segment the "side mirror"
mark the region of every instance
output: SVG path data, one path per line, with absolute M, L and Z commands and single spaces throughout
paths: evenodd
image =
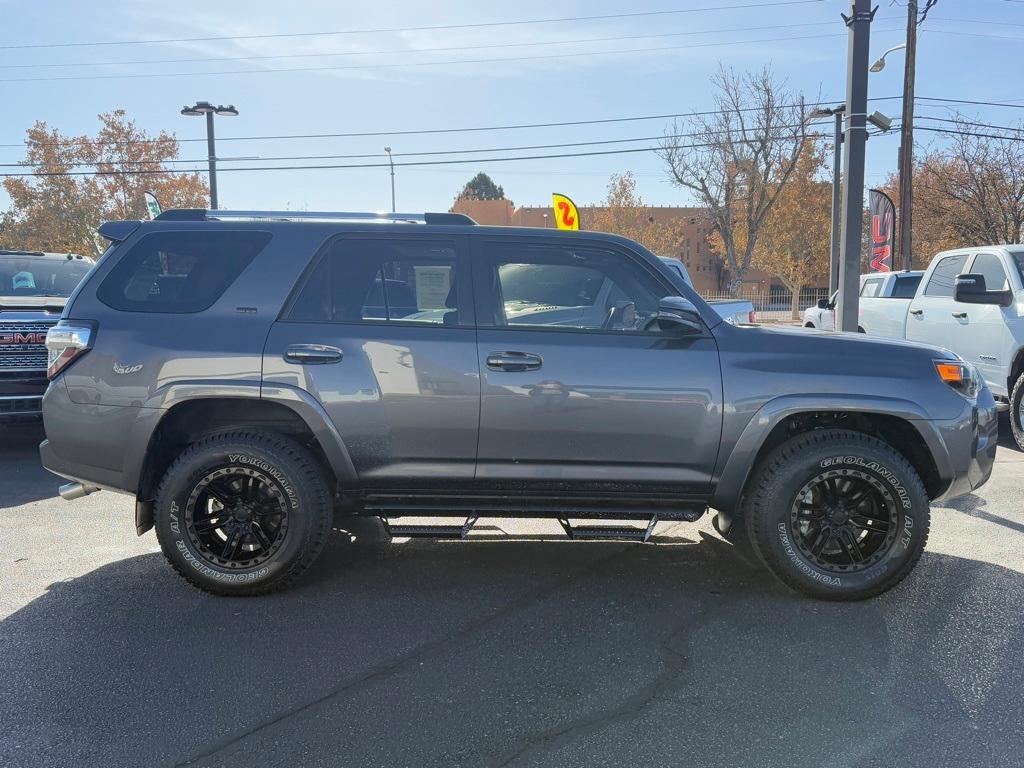
M 988 291 L 984 275 L 972 273 L 958 275 L 955 279 L 954 288 L 954 301 L 962 303 L 1008 306 L 1012 303 L 1013 295 L 1010 290 L 1000 290 Z
M 819 299 L 817 302 L 817 308 L 822 310 L 826 310 L 830 309 L 830 303 L 828 299 Z
M 669 296 L 664 298 L 659 302 L 658 313 L 652 324 L 656 328 L 662 331 L 679 335 L 699 335 L 704 333 L 705 326 L 695 305 L 686 298 L 675 296 Z

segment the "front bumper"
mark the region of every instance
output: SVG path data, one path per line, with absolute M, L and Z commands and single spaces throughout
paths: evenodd
M 948 481 L 948 487 L 934 501 L 944 501 L 970 493 L 985 483 L 991 475 L 998 443 L 998 411 L 992 392 L 985 386 L 978 395 L 976 402 L 969 407 L 967 417 L 953 420 L 932 422 L 945 448 L 948 469 L 943 479 Z
M 23 421 L 37 421 L 41 419 L 42 397 L 48 383 L 44 372 L 19 373 L 3 372 L 0 376 L 0 423 Z

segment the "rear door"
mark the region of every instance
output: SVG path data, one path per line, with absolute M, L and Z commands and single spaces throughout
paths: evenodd
M 480 390 L 468 265 L 459 237 L 428 234 L 378 236 L 344 235 L 331 240 L 323 249 L 296 296 L 271 330 L 264 356 L 264 381 L 301 388 L 319 400 L 341 435 L 364 486 L 390 487 L 397 483 L 425 486 L 473 477 L 478 433 Z
M 633 254 L 606 244 L 560 238 L 485 239 L 476 237 L 473 266 L 477 301 L 479 366 L 482 378 L 481 423 L 477 478 L 485 482 L 550 481 L 561 491 L 593 491 L 603 487 L 669 486 L 680 495 L 707 492 L 720 440 L 722 384 L 716 343 L 710 333 L 683 339 L 645 330 L 661 299 L 676 290 Z
M 959 316 L 964 306 L 953 301 L 953 289 L 956 276 L 963 273 L 969 254 L 960 253 L 943 256 L 926 276 L 926 285 L 911 302 L 907 321 L 906 336 L 908 340 L 923 342 L 946 348 L 964 356 L 972 343 L 969 330 Z

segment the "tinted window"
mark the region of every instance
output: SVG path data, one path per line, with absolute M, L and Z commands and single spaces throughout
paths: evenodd
M 966 260 L 966 255 L 945 256 L 935 267 L 925 290 L 925 296 L 952 297 L 955 277 L 962 273 L 962 269 Z
M 983 253 L 977 256 L 971 267 L 971 273 L 980 274 L 984 276 L 987 290 L 992 291 L 1006 290 L 1010 288 L 1005 271 L 999 258 L 993 254 Z
M 461 322 L 458 307 L 455 248 L 451 243 L 400 239 L 359 240 L 346 238 L 337 240 L 330 246 L 306 281 L 289 314 L 291 320 L 321 322 L 354 322 L 377 321 L 408 322 L 456 325 Z
M 656 314 L 660 299 L 671 292 L 639 264 L 622 254 L 597 248 L 554 245 L 508 244 L 489 244 L 485 261 L 487 290 L 493 324 L 500 326 L 551 327 L 582 330 L 641 331 Z
M 860 296 L 865 297 L 877 297 L 883 281 L 882 279 L 867 279 L 861 287 Z
M 892 297 L 897 298 L 913 298 L 916 294 L 921 279 L 921 275 L 913 275 L 904 277 L 897 277 L 893 290 Z
M 145 236 L 125 254 L 104 280 L 97 293 L 100 300 L 113 308 L 126 311 L 180 313 L 193 313 L 208 309 L 224 292 L 272 237 L 269 233 L 249 231 L 183 231 L 154 233 Z
M 94 262 L 78 257 L 7 254 L 0 253 L 0 296 L 47 296 L 68 297 L 92 267 Z

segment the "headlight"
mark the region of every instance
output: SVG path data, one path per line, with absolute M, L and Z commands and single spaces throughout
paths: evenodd
M 935 369 L 940 379 L 965 397 L 972 399 L 976 397 L 981 387 L 981 378 L 975 367 L 963 361 L 943 360 L 934 360 Z

